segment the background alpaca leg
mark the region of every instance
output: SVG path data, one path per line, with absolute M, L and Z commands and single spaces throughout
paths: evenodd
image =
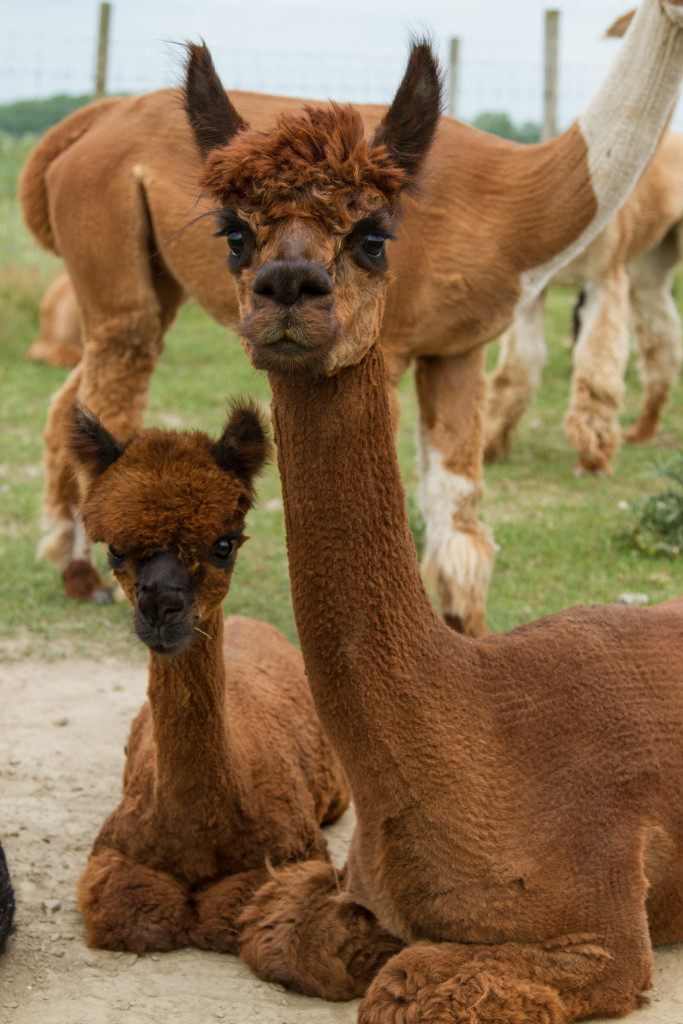
M 194 916 L 189 900 L 188 891 L 172 876 L 136 862 L 111 849 L 104 849 L 90 857 L 78 885 L 78 903 L 87 925 L 89 945 L 93 947 L 130 950 L 139 954 L 146 950 L 168 950 L 187 945 Z
M 542 945 L 507 943 L 496 945 L 417 943 L 400 952 L 381 969 L 359 1007 L 358 1024 L 470 1024 L 565 1024 L 585 1016 L 620 1015 L 642 1004 L 642 990 L 649 987 L 652 958 L 646 927 L 642 929 L 629 954 L 619 957 L 595 941 L 575 936 Z
M 53 561 L 61 571 L 70 596 L 85 599 L 100 599 L 108 590 L 97 572 L 91 552 L 78 521 L 77 510 L 79 502 L 78 488 L 71 469 L 65 442 L 75 399 L 88 406 L 118 438 L 127 438 L 140 426 L 151 376 L 162 349 L 164 333 L 172 321 L 182 298 L 179 287 L 169 275 L 158 275 L 147 258 L 134 284 L 117 279 L 109 283 L 116 295 L 109 297 L 103 285 L 94 297 L 79 293 L 79 303 L 83 312 L 83 359 L 53 398 L 44 434 L 46 451 L 45 521 L 49 532 L 39 547 L 39 555 Z M 137 295 L 145 281 L 149 284 L 146 295 Z M 86 274 L 74 275 L 74 281 L 87 280 Z M 112 312 L 104 313 L 109 298 Z M 96 314 L 90 311 L 91 305 L 98 310 Z
M 489 381 L 485 429 L 484 460 L 506 459 L 509 455 L 510 443 L 518 422 L 530 404 L 539 385 L 547 354 L 545 342 L 545 291 L 517 316 L 513 324 L 501 338 L 498 362 L 494 372 Z
M 59 367 L 71 368 L 77 365 L 82 355 L 82 348 L 80 315 L 74 291 L 68 274 L 62 273 L 53 281 L 44 294 L 40 307 L 40 324 L 39 333 L 31 344 L 27 354 L 31 360 Z
M 229 876 L 198 892 L 193 892 L 192 897 L 195 908 L 196 919 L 189 932 L 189 937 L 192 944 L 200 948 L 232 953 L 237 953 L 239 949 L 239 929 L 238 922 L 244 908 L 256 891 L 271 878 L 269 871 L 264 867 Z
M 344 879 L 331 864 L 312 861 L 272 871 L 272 879 L 258 891 L 242 916 L 240 955 L 258 976 L 267 981 L 277 982 L 302 993 L 336 1001 L 350 999 L 362 995 L 381 966 L 404 945 L 401 941 L 385 932 L 369 912 L 346 899 L 343 890 Z
M 639 370 L 644 389 L 643 406 L 637 422 L 624 433 L 624 439 L 630 442 L 645 442 L 655 435 L 670 391 L 677 381 L 681 365 L 681 323 L 672 295 L 674 270 L 678 257 L 678 248 L 674 239 L 668 237 L 657 249 L 629 268 L 631 283 L 631 303 L 634 327 L 640 355 Z
M 462 356 L 421 358 L 416 362 L 416 383 L 420 412 L 419 434 L 421 503 L 426 525 L 426 543 L 423 563 L 425 574 L 433 588 L 445 621 L 457 630 L 473 636 L 486 635 L 486 601 L 495 548 L 490 529 L 477 520 L 477 507 L 481 494 L 482 459 L 486 382 L 483 370 L 485 347 L 480 346 Z
M 574 350 L 574 365 L 569 409 L 564 422 L 566 433 L 579 456 L 575 474 L 611 472 L 611 461 L 621 442 L 618 421 L 624 388 L 623 381 L 628 354 L 627 312 L 629 282 L 623 265 L 618 260 L 601 280 L 589 282 L 586 286 L 586 300 L 582 310 L 580 332 Z

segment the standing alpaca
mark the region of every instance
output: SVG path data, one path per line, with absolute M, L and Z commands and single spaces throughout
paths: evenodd
M 349 774 L 358 820 L 341 886 L 330 866 L 310 864 L 284 869 L 255 895 L 243 917 L 241 954 L 261 976 L 334 999 L 366 993 L 359 1010 L 361 1024 L 559 1024 L 591 1015 L 619 1015 L 640 1004 L 651 977 L 652 943 L 683 939 L 683 600 L 648 609 L 613 606 L 572 609 L 498 636 L 473 641 L 448 629 L 436 614 L 421 583 L 396 461 L 378 337 L 389 265 L 383 242 L 395 226 L 400 193 L 415 183 L 438 124 L 439 74 L 428 46 L 418 44 L 387 116 L 368 138 L 358 112 L 334 105 L 284 117 L 268 132 L 249 129 L 223 93 L 205 49 L 190 48 L 186 106 L 206 163 L 201 183 L 218 202 L 240 300 L 241 331 L 252 364 L 268 372 L 283 492 L 293 604 L 307 673 L 319 715 Z
M 530 147 L 502 140 L 444 117 L 427 166 L 428 185 L 420 195 L 405 197 L 400 236 L 390 245 L 395 279 L 388 289 L 381 333 L 395 424 L 398 418 L 397 383 L 414 360 L 420 416 L 422 500 L 426 523 L 425 569 L 447 622 L 471 635 L 486 633 L 485 603 L 495 546 L 489 529 L 476 518 L 481 486 L 485 400 L 484 345 L 502 333 L 519 309 L 538 294 L 548 279 L 596 236 L 628 196 L 659 141 L 683 72 L 683 0 L 644 0 L 608 76 L 578 121 L 554 141 Z M 198 173 L 197 155 L 175 89 L 140 96 L 108 100 L 76 112 L 46 135 L 27 162 L 20 186 L 25 219 L 40 242 L 63 257 L 75 289 L 83 319 L 84 358 L 53 400 L 45 433 L 47 453 L 46 516 L 49 532 L 40 549 L 61 568 L 69 594 L 90 597 L 102 588 L 74 514 L 80 500 L 62 439 L 72 403 L 77 396 L 121 436 L 128 436 L 140 423 L 152 372 L 161 353 L 163 337 L 184 297 L 192 296 L 221 323 L 236 322 L 237 294 L 220 270 L 222 239 L 211 238 L 211 221 L 194 218 L 212 210 L 208 202 L 195 206 L 192 184 Z M 301 101 L 235 93 L 236 104 L 251 124 L 268 129 L 278 113 L 301 110 Z M 361 107 L 367 125 L 375 127 L 387 108 Z
M 236 950 L 235 920 L 244 901 L 269 876 L 263 862 L 280 863 L 311 859 L 328 861 L 327 845 L 318 825 L 337 819 L 350 799 L 345 778 L 316 717 L 300 654 L 271 626 L 236 615 L 223 622 L 221 603 L 229 588 L 236 554 L 244 539 L 244 521 L 253 499 L 253 482 L 270 448 L 258 414 L 249 406 L 235 408 L 218 443 L 203 434 L 148 430 L 123 446 L 90 413 L 78 412 L 69 444 L 84 485 L 83 521 L 90 540 L 108 542 L 111 565 L 134 610 L 135 633 L 150 647 L 148 699 L 133 723 L 127 748 L 122 801 L 102 826 L 79 884 L 79 904 L 87 922 L 89 945 L 120 949 L 169 949 L 191 943 L 206 949 Z
M 2 845 L 0 845 L 0 954 L 4 951 L 7 938 L 12 928 L 15 909 L 15 899 L 6 859 Z
M 585 287 L 586 293 L 575 350 L 570 407 L 565 420 L 566 431 L 580 457 L 575 472 L 610 472 L 612 458 L 621 443 L 618 422 L 628 350 L 627 319 L 629 300 L 641 359 L 640 367 L 644 386 L 643 408 L 637 423 L 624 435 L 628 441 L 646 441 L 655 434 L 670 388 L 675 385 L 681 365 L 681 324 L 671 293 L 674 273 L 681 254 L 681 233 L 683 229 L 683 136 L 670 132 L 626 204 L 597 238 L 551 280 L 553 284 Z M 506 457 L 515 427 L 538 387 L 546 355 L 544 333 L 544 292 L 520 314 L 502 339 L 499 360 L 490 382 L 486 423 L 486 459 Z

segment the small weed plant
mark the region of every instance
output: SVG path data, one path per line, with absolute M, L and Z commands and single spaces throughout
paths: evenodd
M 675 453 L 671 463 L 657 465 L 654 471 L 660 477 L 668 481 L 669 485 L 666 489 L 648 497 L 634 506 L 635 522 L 629 534 L 629 538 L 634 547 L 648 555 L 659 555 L 671 557 L 680 557 L 683 550 L 683 448 Z

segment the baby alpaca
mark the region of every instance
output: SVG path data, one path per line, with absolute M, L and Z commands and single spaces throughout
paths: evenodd
M 320 824 L 336 820 L 349 803 L 346 779 L 317 719 L 299 652 L 269 625 L 236 615 L 223 622 L 221 603 L 227 593 L 253 495 L 253 482 L 271 448 L 258 413 L 249 405 L 235 406 L 222 436 L 216 443 L 200 432 L 143 431 L 125 445 L 116 440 L 88 410 L 76 409 L 69 443 L 84 494 L 82 519 L 90 541 L 108 543 L 110 564 L 133 609 L 135 632 L 150 649 L 148 699 L 134 720 L 128 743 L 121 804 L 104 822 L 79 883 L 79 906 L 86 919 L 89 945 L 113 949 L 166 950 L 189 944 L 232 953 L 237 945 L 236 917 L 253 891 L 269 877 L 266 864 L 329 859 Z

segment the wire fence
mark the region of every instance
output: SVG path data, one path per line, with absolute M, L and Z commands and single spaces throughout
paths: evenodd
M 389 102 L 404 67 L 405 52 L 368 55 L 256 50 L 211 46 L 217 68 L 227 88 L 313 98 L 331 98 L 349 102 Z M 42 98 L 62 93 L 73 95 L 92 94 L 94 84 L 97 42 L 95 33 L 63 34 L 36 29 L 34 33 L 3 32 L 0 36 L 0 104 L 19 99 Z M 466 46 L 458 64 L 457 116 L 470 121 L 483 111 L 507 112 L 515 123 L 543 122 L 543 60 L 475 61 L 466 59 Z M 144 92 L 178 84 L 181 79 L 182 48 L 170 42 L 139 42 L 114 35 L 110 42 L 107 85 L 109 94 Z M 17 260 L 23 263 L 39 252 L 23 232 L 14 197 L 15 180 L 26 153 L 23 148 L 4 147 L 2 154 L 4 166 L 0 178 L 0 267 Z M 599 84 L 609 60 L 600 65 L 561 64 L 559 76 L 558 126 L 561 130 L 577 117 Z M 682 118 L 674 118 L 673 127 L 681 127 Z M 442 41 L 444 57 L 448 41 Z

